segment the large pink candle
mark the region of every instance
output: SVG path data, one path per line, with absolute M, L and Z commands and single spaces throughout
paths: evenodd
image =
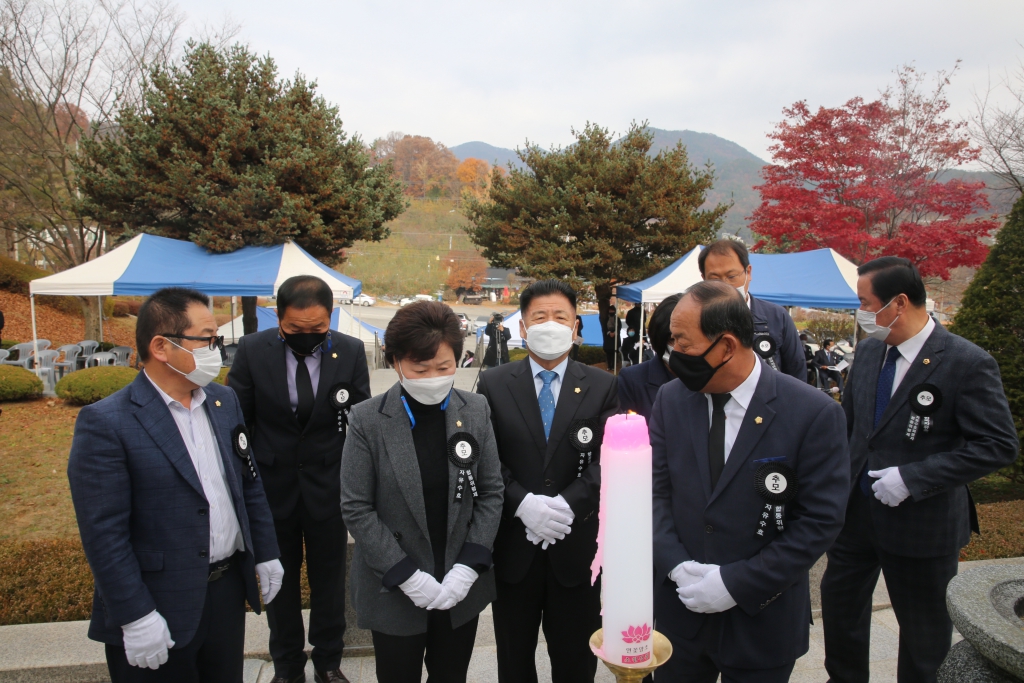
M 602 582 L 604 657 L 608 662 L 625 666 L 642 666 L 650 663 L 653 643 L 652 472 L 652 452 L 646 420 L 642 415 L 614 415 L 607 420 L 601 452 L 601 493 L 598 548 L 592 567 L 592 581 L 603 568 Z

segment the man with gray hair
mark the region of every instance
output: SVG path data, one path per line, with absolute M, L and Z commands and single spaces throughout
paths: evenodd
M 841 529 L 850 474 L 844 415 L 838 403 L 794 377 L 771 371 L 752 349 L 755 330 L 751 312 L 736 289 L 722 282 L 704 281 L 689 288 L 673 311 L 670 324 L 673 349 L 668 363 L 678 379 L 663 385 L 652 409 L 655 611 L 658 628 L 673 642 L 674 656 L 655 674 L 656 681 L 713 683 L 721 673 L 723 681 L 770 683 L 788 681 L 796 659 L 809 650 L 809 569 L 831 544 Z

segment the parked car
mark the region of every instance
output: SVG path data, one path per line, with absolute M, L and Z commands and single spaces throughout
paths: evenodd
M 459 320 L 462 331 L 464 335 L 469 335 L 472 331 L 471 326 L 472 324 L 468 317 L 463 313 L 456 313 L 456 315 Z
M 398 303 L 399 307 L 403 307 L 413 302 L 417 299 L 410 297 L 402 297 Z
M 354 305 L 363 306 L 372 306 L 376 304 L 376 299 L 373 297 L 366 294 L 360 294 L 354 298 Z M 351 299 L 343 298 L 339 300 L 340 304 L 347 305 L 353 303 Z
M 481 293 L 482 294 L 470 294 L 463 297 L 462 303 L 467 304 L 476 304 L 478 305 L 482 303 L 487 299 L 486 295 Z

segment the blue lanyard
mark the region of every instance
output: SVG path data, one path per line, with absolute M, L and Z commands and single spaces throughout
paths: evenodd
M 410 420 L 412 429 L 416 426 L 416 421 L 410 408 L 406 400 L 405 396 L 400 396 L 401 401 Z M 441 405 L 441 411 L 445 411 L 450 401 L 451 393 L 451 391 Z

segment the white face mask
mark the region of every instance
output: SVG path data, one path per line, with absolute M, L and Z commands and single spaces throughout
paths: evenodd
M 546 360 L 555 360 L 569 351 L 572 345 L 574 334 L 574 328 L 555 321 L 549 321 L 527 327 L 527 336 L 526 341 L 528 348 L 540 358 Z
M 398 367 L 401 385 L 414 400 L 424 405 L 437 405 L 444 401 L 452 390 L 455 378 L 455 374 L 426 378 L 405 378 L 401 370 L 401 366 L 399 362 Z
M 222 363 L 220 349 L 210 349 L 208 346 L 193 350 L 186 349 L 177 344 L 169 342 L 193 356 L 195 364 L 195 369 L 188 373 L 182 372 L 168 363 L 167 365 L 184 376 L 189 380 L 200 387 L 205 387 L 220 374 Z
M 742 285 L 735 287 L 746 302 L 747 296 L 747 292 L 746 287 L 748 282 L 746 273 L 744 273 L 744 280 Z
M 877 314 L 889 306 L 896 299 L 894 298 L 877 312 L 872 312 L 858 309 L 856 312 L 856 318 L 858 323 L 867 336 L 881 341 L 885 341 L 891 331 L 891 327 L 896 323 L 900 316 L 898 315 L 889 326 L 881 326 L 877 324 Z

